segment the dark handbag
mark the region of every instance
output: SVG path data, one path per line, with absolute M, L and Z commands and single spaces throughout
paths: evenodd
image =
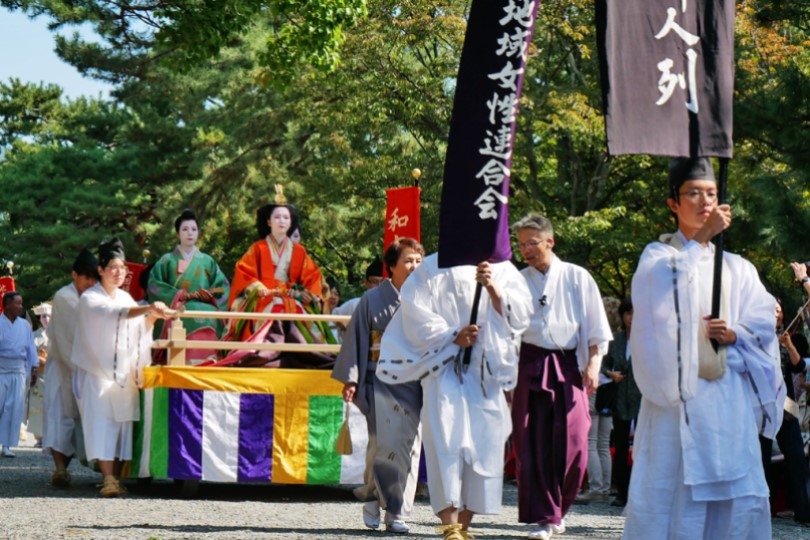
M 599 386 L 596 393 L 595 408 L 599 414 L 611 414 L 615 407 L 617 396 L 618 384 L 611 382 Z

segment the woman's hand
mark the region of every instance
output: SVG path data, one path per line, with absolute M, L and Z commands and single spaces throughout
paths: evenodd
M 790 336 L 787 332 L 783 332 L 785 333 L 780 334 L 778 338 L 779 344 L 783 346 L 787 349 L 795 349 L 795 347 Z
M 357 384 L 352 382 L 348 382 L 344 384 L 342 391 L 342 395 L 345 402 L 349 403 L 353 401 L 356 391 Z
M 168 308 L 165 303 L 158 301 L 151 304 L 148 315 L 155 318 L 165 319 L 169 318 L 174 315 L 175 311 Z
M 261 287 L 258 291 L 257 293 L 258 297 L 262 298 L 270 296 L 274 296 L 277 295 L 278 291 L 277 289 L 272 289 L 265 287 Z
M 297 293 L 297 296 L 300 302 L 304 305 L 308 305 L 312 303 L 315 297 L 308 291 L 304 290 Z
M 618 371 L 606 371 L 605 373 L 613 382 L 618 383 L 625 379 L 625 375 Z
M 215 303 L 215 299 L 213 295 L 209 291 L 205 289 L 200 289 L 188 295 L 189 299 L 193 299 L 199 301 L 209 303 Z
M 791 262 L 790 266 L 794 274 L 794 276 L 797 282 L 801 282 L 807 275 L 807 270 L 806 266 L 802 263 L 795 262 Z

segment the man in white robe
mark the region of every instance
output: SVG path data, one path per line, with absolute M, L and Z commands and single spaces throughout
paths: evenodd
M 77 321 L 79 300 L 82 293 L 97 283 L 98 277 L 97 272 L 98 262 L 89 250 L 83 249 L 72 266 L 72 282 L 58 290 L 52 301 L 52 317 L 48 329 L 49 337 L 48 360 L 45 366 L 45 376 L 48 382 L 44 394 L 43 434 L 42 441 L 43 452 L 52 456 L 55 467 L 50 483 L 55 487 L 66 487 L 70 485 L 68 466 L 74 455 L 84 459 L 82 431 L 77 404 L 72 387 L 72 381 L 75 369 L 69 358 L 73 348 L 74 335 Z
M 474 514 L 498 514 L 501 509 L 505 442 L 511 431 L 511 423 L 504 390 L 512 389 L 516 383 L 519 339 L 528 324 L 532 308 L 526 282 L 511 262 L 439 268 L 437 254 L 432 254 L 405 281 L 401 291 L 401 306 L 383 335 L 376 376 L 385 383 L 394 384 L 420 380 L 423 390 L 422 424 L 431 506 L 440 518 L 445 540 L 460 540 L 468 537 L 468 528 Z M 476 281 L 485 288 L 480 300 L 477 324 L 470 324 Z M 463 352 L 472 347 L 469 365 L 464 367 Z
M 545 216 L 530 213 L 513 225 L 521 253 L 528 266 L 521 271 L 527 282 L 535 309 L 529 328 L 523 335 L 519 363 L 519 374 L 512 404 L 513 442 L 517 466 L 519 521 L 537 525 L 528 535 L 530 539 L 545 540 L 566 530 L 564 518 L 573 504 L 586 473 L 588 461 L 588 438 L 591 421 L 588 396 L 597 390 L 602 355 L 606 354 L 612 333 L 597 284 L 585 268 L 560 260 L 552 251 L 555 244 L 552 224 Z
M 32 386 L 36 381 L 34 370 L 38 367 L 39 361 L 36 353 L 31 326 L 22 316 L 24 312 L 23 299 L 19 292 L 8 292 L 3 297 L 3 313 L 0 317 L 0 443 L 3 457 L 16 457 L 10 448 L 19 445 L 20 427 L 24 417 L 26 384 L 30 377 Z
M 771 437 L 780 424 L 784 389 L 780 383 L 775 326 L 775 300 L 761 284 L 754 266 L 735 254 L 723 253 L 720 317 L 710 318 L 714 251 L 711 239 L 731 225 L 730 205 L 719 205 L 712 166 L 709 158 L 678 158 L 670 166 L 670 197 L 666 203 L 677 218 L 678 231 L 646 246 L 631 284 L 634 316 L 630 347 L 636 381 L 643 395 L 634 442 L 634 463 L 627 506 L 624 539 L 650 539 L 651 530 L 661 540 L 759 540 L 771 538 L 768 490 L 763 471 L 757 431 Z M 710 338 L 720 345 L 715 353 Z
M 41 448 L 43 430 L 44 394 L 47 390 L 44 372 L 45 368 L 49 343 L 49 325 L 52 309 L 51 303 L 44 302 L 31 309 L 38 318 L 41 325 L 33 333 L 35 346 L 39 360 L 37 371 L 37 384 L 29 386 L 27 393 L 26 416 L 24 421 L 27 431 L 33 435 L 36 441 L 36 446 Z

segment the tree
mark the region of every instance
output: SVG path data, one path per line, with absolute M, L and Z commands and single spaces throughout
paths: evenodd
M 78 67 L 81 72 L 117 83 L 132 77 L 142 77 L 150 64 L 156 61 L 163 62 L 181 70 L 216 57 L 223 48 L 232 45 L 258 18 L 271 22 L 261 57 L 266 67 L 285 74 L 302 60 L 321 69 L 332 69 L 338 62 L 337 50 L 344 39 L 344 30 L 365 14 L 365 0 L 186 0 L 182 2 L 167 0 L 89 0 L 77 2 L 72 0 L 1 0 L 0 4 L 10 9 L 21 9 L 32 17 L 49 16 L 53 22 L 49 25 L 54 30 L 73 25 L 89 23 L 103 40 L 102 44 L 86 42 L 75 33 L 71 38 L 57 37 L 57 50 L 62 58 Z
M 75 256 L 82 247 L 94 248 L 103 237 L 120 236 L 126 243 L 130 258 L 134 259 L 153 226 L 159 187 L 174 165 L 160 160 L 178 141 L 164 131 L 155 135 L 130 111 L 111 103 L 82 99 L 66 103 L 60 101 L 61 91 L 53 86 L 24 85 L 15 81 L 10 85 L 0 84 L 0 117 L 2 124 L 13 128 L 0 130 L 0 135 L 6 145 L 0 167 L 0 184 L 5 189 L 4 211 L 0 219 L 0 237 L 7 252 L 2 255 L 15 261 L 18 281 L 31 302 L 47 299 L 66 279 Z

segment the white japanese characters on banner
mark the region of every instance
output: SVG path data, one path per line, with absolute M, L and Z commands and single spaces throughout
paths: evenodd
M 478 263 L 483 260 L 502 261 L 511 259 L 508 217 L 509 186 L 517 111 L 537 8 L 539 0 L 472 0 L 457 82 L 443 180 L 439 233 L 439 263 L 441 267 Z
M 655 35 L 655 39 L 671 38 L 672 33 L 689 46 L 685 53 L 687 60 L 687 66 L 686 73 L 673 73 L 674 60 L 668 57 L 658 62 L 657 67 L 661 74 L 658 85 L 661 95 L 655 104 L 660 106 L 668 102 L 677 88 L 688 90 L 688 98 L 685 104 L 687 109 L 697 115 L 699 110 L 696 74 L 698 54 L 694 48 L 700 41 L 699 37 L 685 30 L 677 23 L 677 18 L 682 15 L 686 15 L 689 0 L 681 0 L 680 14 L 676 8 L 670 7 L 666 9 L 666 20 L 660 31 Z
M 600 60 L 600 75 L 606 124 L 608 150 L 611 155 L 644 154 L 667 156 L 711 156 L 731 158 L 733 154 L 734 24 L 736 4 L 734 0 L 596 0 L 597 43 Z
M 508 199 L 499 188 L 510 173 L 513 130 L 517 107 L 517 100 L 519 93 L 518 85 L 523 75 L 528 49 L 528 45 L 534 21 L 535 0 L 511 0 L 503 9 L 504 15 L 498 22 L 503 29 L 503 33 L 496 41 L 496 56 L 503 58 L 503 66 L 498 72 L 490 73 L 486 76 L 497 83 L 497 88 L 486 102 L 490 127 L 485 133 L 479 153 L 490 158 L 478 172 L 476 178 L 482 180 L 485 187 L 474 203 L 479 209 L 478 216 L 482 219 L 498 219 L 498 209 L 507 204 Z

